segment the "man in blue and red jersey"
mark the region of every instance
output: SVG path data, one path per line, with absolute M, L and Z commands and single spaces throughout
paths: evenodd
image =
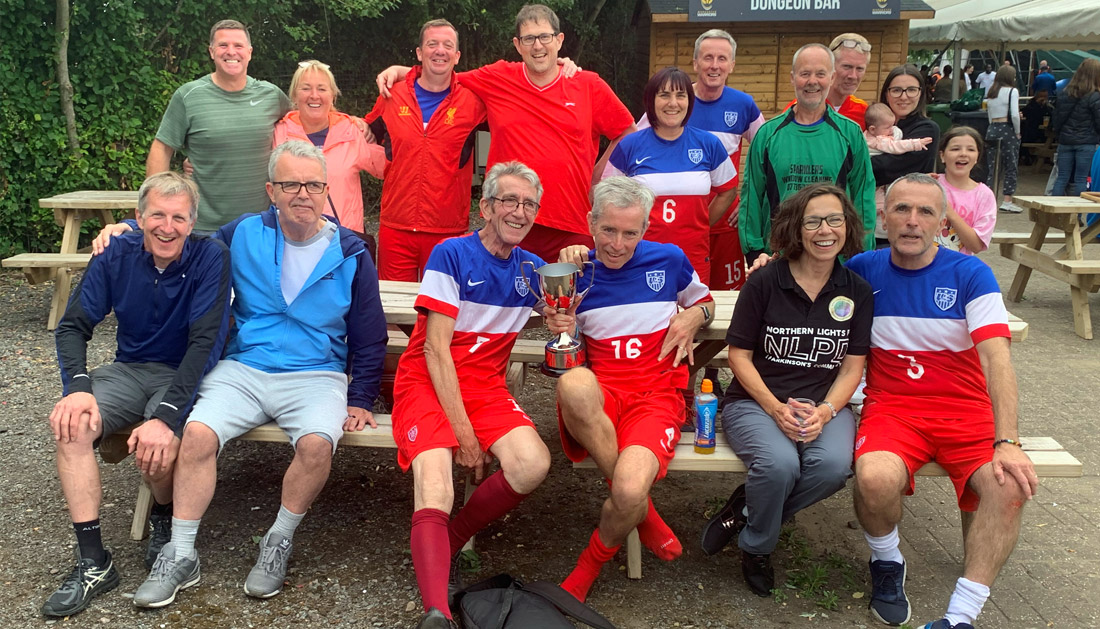
M 681 555 L 682 545 L 654 508 L 648 492 L 655 481 L 663 477 L 679 443 L 685 408 L 680 389 L 688 385 L 687 363 L 694 333 L 712 318 L 713 299 L 679 247 L 642 240 L 655 195 L 645 185 L 626 177 L 609 177 L 593 187 L 593 206 L 587 217 L 596 248 L 573 246 L 562 251 L 558 261 L 578 263 L 595 258 L 595 290 L 581 301 L 574 314 L 546 308 L 548 324 L 553 333 L 583 331 L 591 368 L 577 367 L 560 377 L 557 392 L 561 438 L 565 454 L 575 462 L 590 455 L 609 482 L 610 496 L 604 503 L 599 525 L 562 587 L 583 602 L 602 565 L 612 558 L 631 530 L 637 527 L 642 542 L 664 561 Z M 592 278 L 581 279 L 579 289 Z
M 398 367 L 394 389 L 393 432 L 401 468 L 414 471 L 414 501 L 411 537 L 412 559 L 425 611 L 419 627 L 447 627 L 451 615 L 448 603 L 448 577 L 453 555 L 478 531 L 511 510 L 539 486 L 550 468 L 550 455 L 533 422 L 507 390 L 505 374 L 513 344 L 540 300 L 521 278 L 521 263 L 528 260 L 538 268 L 544 264 L 540 258 L 517 247 L 533 226 L 543 189 L 536 173 L 519 162 L 501 162 L 491 168 L 484 183 L 480 208 L 487 225 L 471 235 L 442 241 L 431 254 L 415 304 L 419 317 Z M 452 462 L 471 469 L 479 486 L 453 520 L 449 516 L 453 503 Z M 484 466 L 495 456 L 502 468 L 482 481 Z
M 485 103 L 492 135 L 487 165 L 510 160 L 520 161 L 537 172 L 546 192 L 534 226 L 521 244 L 524 249 L 547 259 L 554 257 L 563 247 L 574 244 L 592 245 L 585 221 L 591 185 L 603 170 L 608 153 L 622 137 L 635 130 L 630 113 L 608 85 L 596 73 L 582 71 L 567 79 L 558 63 L 558 53 L 564 40 L 558 16 L 545 5 L 533 4 L 523 6 L 516 16 L 516 34 L 512 41 L 523 62 L 501 61 L 458 75 L 459 84 L 477 94 Z M 378 86 L 383 96 L 388 95 L 390 85 L 404 77 L 408 68 L 394 66 L 378 75 Z M 600 135 L 613 140 L 606 153 L 597 161 Z
M 875 296 L 872 341 L 867 373 L 866 396 L 855 448 L 855 508 L 871 551 L 870 570 L 873 584 L 870 606 L 875 619 L 896 626 L 910 619 L 910 606 L 904 591 L 906 564 L 899 550 L 897 524 L 902 516 L 902 495 L 913 493 L 913 474 L 931 460 L 948 470 L 963 514 L 964 566 L 944 618 L 926 626 L 935 629 L 970 629 L 990 593 L 989 588 L 1015 545 L 1023 503 L 1034 495 L 1038 482 L 1033 465 L 1018 443 L 1016 377 L 1010 361 L 1010 334 L 1001 294 L 990 268 L 979 260 L 935 245 L 934 236 L 944 225 L 947 202 L 942 188 L 927 174 L 909 174 L 895 181 L 886 193 L 885 222 L 891 248 L 856 255 L 847 265 L 871 283 Z
M 387 163 L 382 191 L 378 249 L 378 274 L 382 280 L 420 281 L 431 250 L 442 240 L 467 233 L 469 219 L 475 130 L 486 121 L 485 107 L 480 98 L 457 80 L 454 69 L 461 56 L 457 31 L 448 20 L 436 19 L 422 25 L 416 53 L 421 65 L 412 69 L 403 81 L 392 86 L 389 98 L 379 97 L 374 107 L 365 117 L 378 141 L 386 150 Z
M 729 156 L 735 171 L 739 171 L 742 138 L 751 143 L 756 132 L 766 121 L 751 95 L 725 85 L 735 66 L 736 42 L 725 30 L 711 29 L 701 34 L 695 42 L 693 64 L 697 79 L 693 85 L 695 101 L 687 122 L 687 126 L 710 132 L 720 140 Z M 695 269 L 712 290 L 739 290 L 745 281 L 745 262 L 737 229 L 739 199 L 736 195 L 720 219 L 710 227 L 709 274 L 704 274 L 698 265 Z M 647 117 L 643 116 L 637 123 L 639 129 L 650 126 Z M 734 172 L 731 186 L 736 190 L 739 182 L 739 172 Z

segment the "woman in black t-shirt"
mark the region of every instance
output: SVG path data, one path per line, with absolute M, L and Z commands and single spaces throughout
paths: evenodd
M 740 294 L 727 334 L 729 363 L 735 377 L 726 394 L 721 421 L 729 443 L 748 468 L 746 483 L 737 488 L 723 509 L 705 527 L 702 538 L 704 553 L 717 554 L 737 533 L 742 554 L 742 572 L 748 586 L 759 596 L 769 596 L 775 582 L 769 557 L 778 540 L 782 523 L 799 511 L 841 490 L 850 475 L 856 422 L 847 405 L 859 382 L 870 345 L 872 290 L 866 281 L 840 264 L 839 256 L 850 257 L 859 252 L 863 228 L 852 204 L 841 189 L 829 184 L 816 184 L 799 191 L 780 206 L 772 232 L 771 250 L 780 252 L 778 260 L 751 275 Z M 796 398 L 812 400 L 801 404 Z

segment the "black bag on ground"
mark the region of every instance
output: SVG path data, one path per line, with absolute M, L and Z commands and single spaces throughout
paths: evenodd
M 566 616 L 595 629 L 617 629 L 608 620 L 555 584 L 543 581 L 526 584 L 506 574 L 501 574 L 472 585 L 455 594 L 453 614 L 462 621 L 464 629 L 575 629 L 576 625 Z

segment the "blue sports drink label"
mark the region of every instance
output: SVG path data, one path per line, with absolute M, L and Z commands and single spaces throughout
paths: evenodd
M 694 445 L 698 448 L 715 448 L 715 419 L 717 408 L 717 400 L 710 401 L 696 404 L 696 432 Z

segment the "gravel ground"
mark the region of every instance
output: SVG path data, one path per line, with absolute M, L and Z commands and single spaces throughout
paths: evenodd
M 250 443 L 228 445 L 219 463 L 220 483 L 198 541 L 204 567 L 201 586 L 183 592 L 175 604 L 160 611 L 136 610 L 129 598 L 145 576 L 142 564 L 144 544 L 127 539 L 139 475 L 130 463 L 102 466 L 104 537 L 122 574 L 122 584 L 75 618 L 44 622 L 37 609 L 70 569 L 73 536 L 58 485 L 46 416 L 60 393 L 52 337 L 44 327 L 52 285 L 28 286 L 17 273 L 4 271 L 0 276 L 0 509 L 0 627 L 31 627 L 55 623 L 76 627 L 414 627 L 420 608 L 408 547 L 412 479 L 397 470 L 393 450 L 340 449 L 328 485 L 300 527 L 287 585 L 282 594 L 265 602 L 247 598 L 240 587 L 258 552 L 255 540 L 270 525 L 278 508 L 278 483 L 292 453 L 286 446 Z M 1084 479 L 1047 479 L 1025 516 L 1020 545 L 1007 566 L 980 621 L 983 627 L 1100 627 L 1100 603 L 1094 594 L 1100 581 L 1100 483 L 1096 473 L 1100 440 L 1090 428 L 1095 416 L 1095 392 L 1100 389 L 1100 343 L 1075 337 L 1066 287 L 1036 273 L 1022 303 L 1008 306 L 1031 325 L 1029 340 L 1014 347 L 1014 362 L 1020 377 L 1021 433 L 1053 436 L 1085 463 Z M 663 564 L 646 551 L 642 581 L 625 578 L 625 551 L 608 564 L 588 601 L 620 627 L 874 627 L 866 611 L 866 546 L 854 521 L 848 489 L 801 513 L 775 557 L 778 578 L 792 583 L 778 599 L 757 599 L 742 583 L 735 549 L 709 559 L 698 550 L 698 536 L 707 511 L 723 501 L 742 475 L 676 473 L 656 486 L 653 499 L 686 546 L 679 561 Z M 559 448 L 550 381 L 533 373 L 520 401 L 535 419 L 555 458 L 550 476 L 533 497 L 477 538 L 480 566 L 466 577 L 468 581 L 505 571 L 524 579 L 560 580 L 568 573 L 595 523 L 607 489 L 593 471 L 573 471 Z M 907 588 L 914 605 L 914 624 L 940 616 L 963 560 L 951 487 L 941 479 L 921 479 L 916 497 L 907 500 L 902 547 L 911 564 Z M 102 323 L 91 346 L 90 364 L 112 359 L 113 320 Z M 982 254 L 1006 287 L 1015 268 L 994 253 Z M 1000 231 L 1027 231 L 1026 216 L 1001 216 Z M 1025 177 L 1022 193 L 1040 184 Z

